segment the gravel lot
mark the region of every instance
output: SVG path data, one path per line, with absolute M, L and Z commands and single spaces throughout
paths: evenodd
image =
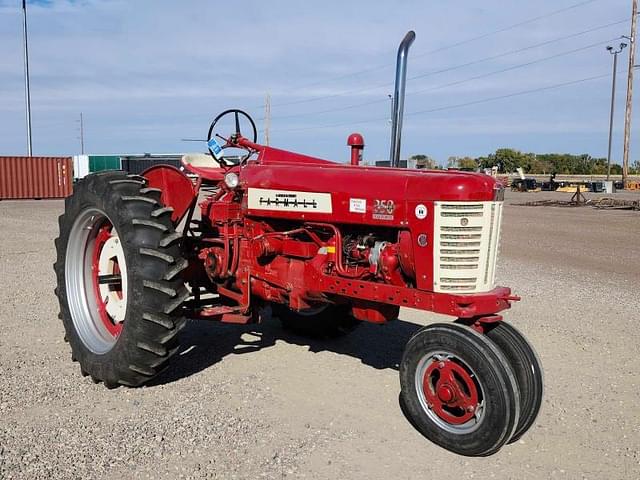
M 397 366 L 405 341 L 419 326 L 441 320 L 434 315 L 405 309 L 400 320 L 384 327 L 365 325 L 347 338 L 330 342 L 311 342 L 283 333 L 275 320 L 260 326 L 240 327 L 190 322 L 183 336 L 183 350 L 172 367 L 147 388 L 108 390 L 81 376 L 77 364 L 72 363 L 57 314 L 52 267 L 58 217 L 64 205 L 61 201 L 1 201 L 0 206 L 0 283 L 4 298 L 0 305 L 0 478 L 300 478 L 405 479 L 422 478 L 640 479 L 640 370 L 638 321 L 640 310 L 640 212 L 602 212 L 591 209 L 507 206 L 499 274 L 500 283 L 513 287 L 524 300 L 505 316 L 535 344 L 545 367 L 546 395 L 539 421 L 523 439 L 488 458 L 467 458 L 453 455 L 422 438 L 402 415 L 398 403 L 399 384 Z M 509 194 L 508 203 L 540 199 L 542 194 Z M 571 194 L 550 194 L 568 200 Z

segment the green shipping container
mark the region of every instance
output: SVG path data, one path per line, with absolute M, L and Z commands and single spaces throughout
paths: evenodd
M 121 160 L 120 156 L 110 155 L 89 155 L 89 171 L 90 173 L 106 170 L 121 170 Z

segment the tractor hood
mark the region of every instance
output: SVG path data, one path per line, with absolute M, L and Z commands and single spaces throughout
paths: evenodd
M 320 161 L 316 163 L 251 163 L 241 171 L 241 186 L 246 192 L 243 206 L 249 215 L 298 219 L 302 218 L 312 221 L 330 221 L 336 223 L 361 223 L 394 226 L 407 225 L 409 220 L 415 218 L 417 206 L 424 205 L 429 211 L 434 201 L 494 201 L 498 185 L 492 177 L 482 174 L 454 171 L 433 171 L 392 168 L 355 166 Z

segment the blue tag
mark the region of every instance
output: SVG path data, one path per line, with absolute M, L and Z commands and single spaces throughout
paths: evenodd
M 222 148 L 215 138 L 211 138 L 207 143 L 207 144 L 209 148 L 213 153 L 216 159 L 220 159 L 222 156 Z

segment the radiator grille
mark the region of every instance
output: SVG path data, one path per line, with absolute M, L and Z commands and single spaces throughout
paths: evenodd
M 502 212 L 502 202 L 436 202 L 434 212 L 434 288 L 435 292 L 474 293 L 485 292 L 495 288 L 495 268 L 497 260 Z

